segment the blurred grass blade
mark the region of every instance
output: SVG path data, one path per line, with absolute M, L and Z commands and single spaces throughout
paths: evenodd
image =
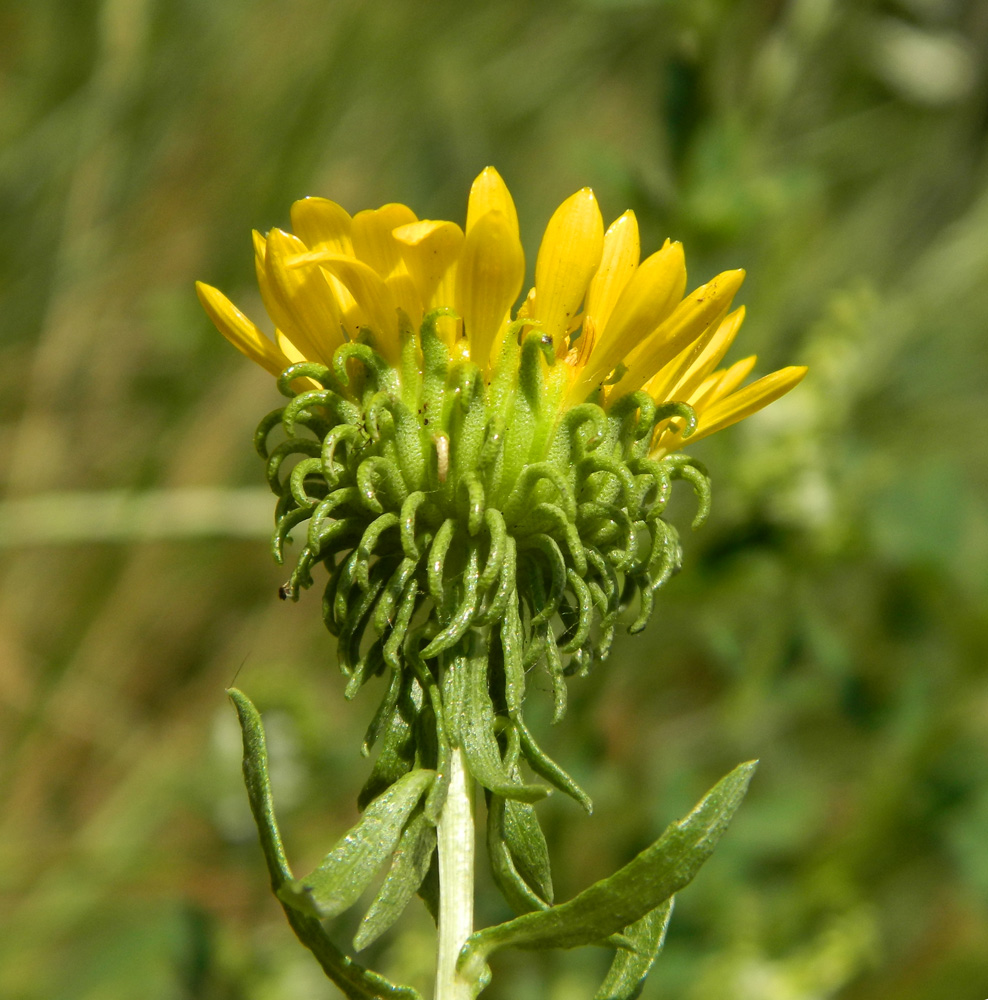
M 712 852 L 744 796 L 757 762 L 746 762 L 722 779 L 685 818 L 670 825 L 658 840 L 613 875 L 592 885 L 568 902 L 541 911 L 529 913 L 475 933 L 466 943 L 460 957 L 461 973 L 481 989 L 490 978 L 485 959 L 492 953 L 506 947 L 533 949 L 574 947 L 595 943 L 638 922 L 689 883 Z
M 666 933 L 673 909 L 674 896 L 624 930 L 632 949 L 619 949 L 605 979 L 595 995 L 594 1000 L 635 1000 L 640 996 L 645 980 L 664 944 Z
M 231 688 L 228 693 L 235 705 L 242 730 L 244 751 L 243 770 L 250 804 L 275 894 L 292 879 L 275 817 L 269 779 L 266 741 L 259 713 L 247 696 L 237 689 Z M 329 939 L 318 920 L 282 902 L 283 909 L 296 936 L 315 956 L 327 976 L 349 1000 L 422 1000 L 416 990 L 394 984 L 382 976 L 361 966 L 340 951 Z
M 21 499 L 8 499 L 0 502 L 0 548 L 104 542 L 175 540 L 199 538 L 267 538 L 271 533 L 271 496 L 268 490 L 249 488 L 174 487 L 167 489 L 45 492 Z

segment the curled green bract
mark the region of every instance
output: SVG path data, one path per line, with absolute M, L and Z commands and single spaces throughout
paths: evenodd
M 378 748 L 374 768 L 360 798 L 363 808 L 423 768 L 441 777 L 430 786 L 424 816 L 437 816 L 445 793 L 445 766 L 452 748 L 462 748 L 471 773 L 487 790 L 499 820 L 490 826 L 499 878 L 515 901 L 545 898 L 548 875 L 532 877 L 533 864 L 519 853 L 518 816 L 535 823 L 531 805 L 550 789 L 522 778 L 521 764 L 589 809 L 589 800 L 573 779 L 538 747 L 522 716 L 529 672 L 544 669 L 557 721 L 565 711 L 567 682 L 606 658 L 622 612 L 631 631 L 643 629 L 652 613 L 654 592 L 681 566 L 678 531 L 663 518 L 673 482 L 683 478 L 697 495 L 700 519 L 709 505 L 709 483 L 701 465 L 680 455 L 655 460 L 648 454 L 659 422 L 674 415 L 693 427 L 693 411 L 683 402 L 659 407 L 642 391 L 602 406 L 593 397 L 567 411 L 560 409 L 571 371 L 543 342 L 538 330 L 517 330 L 487 382 L 474 364 L 453 358 L 431 315 L 417 332 L 407 331 L 400 372 L 365 342 L 340 346 L 331 366 L 293 365 L 278 381 L 289 402 L 263 419 L 254 438 L 277 502 L 273 552 L 280 563 L 292 531 L 307 532 L 282 596 L 295 600 L 324 567 L 323 620 L 336 639 L 349 699 L 375 676 L 389 675 L 363 749 Z

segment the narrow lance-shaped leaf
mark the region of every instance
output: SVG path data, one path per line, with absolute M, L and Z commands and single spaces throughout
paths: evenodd
M 406 826 L 394 855 L 389 873 L 369 909 L 363 918 L 353 941 L 355 950 L 360 951 L 374 941 L 396 921 L 420 887 L 428 871 L 437 840 L 435 828 L 424 813 L 418 813 Z
M 494 732 L 495 716 L 487 686 L 487 652 L 481 654 L 457 656 L 449 673 L 446 703 L 448 707 L 451 740 L 462 746 L 470 774 L 482 785 L 497 795 L 531 803 L 544 798 L 551 790 L 545 786 L 523 784 L 509 775 L 504 765 Z
M 505 842 L 521 875 L 537 894 L 551 904 L 553 900 L 553 890 L 550 863 L 547 844 L 534 807 L 528 803 L 506 800 L 504 808 L 503 826 Z
M 522 753 L 532 770 L 579 803 L 589 815 L 593 812 L 592 802 L 588 794 L 577 784 L 575 780 L 543 751 L 535 741 L 519 714 L 513 721 L 519 733 Z
M 244 747 L 243 770 L 250 804 L 274 891 L 278 890 L 293 877 L 286 858 L 274 813 L 268 770 L 266 740 L 259 713 L 248 697 L 238 690 L 231 688 L 228 693 L 236 708 L 242 730 Z M 289 924 L 300 941 L 313 953 L 326 975 L 349 1000 L 421 1000 L 420 994 L 412 988 L 399 986 L 380 975 L 361 966 L 339 950 L 328 937 L 318 920 L 282 903 Z
M 689 883 L 713 850 L 745 794 L 757 762 L 742 764 L 718 783 L 685 818 L 670 825 L 660 838 L 615 874 L 590 886 L 571 900 L 545 910 L 529 913 L 473 934 L 465 944 L 459 960 L 460 973 L 480 991 L 489 979 L 486 957 L 503 947 L 536 948 L 567 948 L 595 943 L 637 922 Z
M 434 770 L 415 769 L 402 777 L 368 806 L 358 823 L 345 834 L 317 868 L 307 876 L 285 883 L 278 892 L 279 898 L 284 902 L 316 917 L 325 918 L 337 915 L 352 906 L 373 880 L 382 865 L 395 849 L 410 814 L 435 777 Z
M 516 914 L 520 914 L 547 908 L 550 904 L 538 895 L 520 874 L 504 837 L 504 816 L 506 800 L 499 796 L 491 794 L 488 799 L 487 822 L 487 851 L 492 876 L 497 887 Z
M 633 947 L 619 949 L 603 983 L 595 995 L 594 1000 L 635 1000 L 640 996 L 645 980 L 664 944 L 666 933 L 672 912 L 674 899 L 670 898 L 659 907 L 639 919 L 636 923 L 625 929 L 625 934 Z
M 406 685 L 393 708 L 385 729 L 378 754 L 373 768 L 358 797 L 358 808 L 363 809 L 386 789 L 413 768 L 415 757 L 413 722 L 420 708 L 421 693 L 414 684 Z

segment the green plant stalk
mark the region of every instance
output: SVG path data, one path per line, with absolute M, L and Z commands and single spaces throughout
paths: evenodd
M 462 749 L 456 748 L 451 752 L 449 789 L 438 823 L 438 856 L 440 887 L 437 969 L 435 1000 L 469 1000 L 475 994 L 470 984 L 457 973 L 457 959 L 464 944 L 473 932 L 474 865 L 475 849 L 474 810 L 474 782 L 466 767 Z

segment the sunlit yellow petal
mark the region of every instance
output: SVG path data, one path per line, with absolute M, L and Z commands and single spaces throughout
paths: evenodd
M 353 255 L 352 220 L 349 214 L 336 203 L 324 198 L 309 197 L 296 201 L 291 207 L 291 217 L 293 230 L 310 250 L 326 250 L 336 254 Z M 327 274 L 326 276 L 338 305 L 338 310 L 349 333 L 357 329 L 355 302 L 346 287 L 334 276 Z
M 695 411 L 698 417 L 711 405 L 738 388 L 754 367 L 757 359 L 755 354 L 736 362 L 726 369 L 709 374 L 699 382 L 689 394 L 678 393 L 674 398 L 688 403 Z M 681 420 L 674 419 L 661 428 L 653 444 L 651 452 L 653 457 L 679 450 L 685 444 L 680 432 L 683 428 Z
M 699 414 L 721 399 L 733 392 L 740 386 L 755 367 L 757 356 L 751 355 L 736 362 L 726 369 L 711 374 L 691 393 L 684 398 Z
M 490 211 L 476 222 L 467 232 L 457 270 L 454 306 L 463 319 L 472 360 L 482 368 L 487 365 L 495 339 L 521 289 L 524 277 L 524 256 L 520 241 L 509 219 L 500 211 Z
M 711 324 L 703 335 L 687 347 L 655 376 L 646 383 L 645 390 L 657 400 L 685 400 L 696 386 L 700 385 L 721 359 L 732 343 L 744 319 L 745 311 L 743 306 L 726 316 L 719 324 Z
M 198 297 L 205 311 L 221 334 L 246 356 L 275 375 L 279 375 L 292 361 L 247 317 L 219 290 L 202 282 L 196 282 L 196 289 Z
M 267 238 L 254 229 L 252 235 L 255 258 L 255 267 L 258 286 L 265 309 L 277 328 L 294 332 L 294 324 L 291 316 L 281 305 L 274 293 L 266 262 L 267 248 Z
M 273 293 L 280 306 L 292 319 L 291 325 L 277 324 L 308 358 L 330 365 L 335 349 L 344 341 L 338 305 L 324 274 L 317 268 L 297 269 L 288 267 L 285 261 L 309 249 L 295 236 L 276 229 L 268 233 L 266 265 Z
M 278 347 L 291 363 L 303 362 L 307 360 L 303 354 L 280 329 L 275 329 L 275 341 Z
M 341 254 L 353 254 L 352 228 L 353 224 L 351 217 L 341 206 L 327 199 L 314 197 L 309 197 L 295 201 L 291 208 L 291 222 L 294 233 L 312 250 L 329 250 Z
M 535 308 L 535 288 L 531 287 L 527 293 L 521 304 L 516 311 L 516 319 L 528 319 L 534 316 Z
M 396 228 L 394 235 L 400 246 L 405 264 L 417 286 L 425 307 L 432 308 L 450 304 L 453 300 L 455 277 L 455 265 L 463 246 L 464 234 L 457 224 L 445 221 L 421 221 Z
M 419 292 L 404 263 L 401 245 L 393 234 L 395 229 L 417 221 L 414 212 L 404 204 L 390 203 L 378 209 L 359 212 L 353 219 L 353 243 L 355 256 L 375 270 L 384 280 L 397 307 L 403 310 L 417 328 L 421 320 L 423 304 Z
M 700 417 L 697 429 L 690 441 L 697 440 L 731 425 L 751 415 L 788 392 L 802 380 L 808 369 L 804 366 L 790 366 L 763 377 L 705 409 Z
M 365 321 L 375 336 L 375 343 L 382 354 L 390 361 L 396 362 L 399 354 L 397 312 L 397 305 L 389 288 L 382 277 L 367 264 L 348 256 L 332 254 L 326 251 L 316 251 L 302 254 L 287 261 L 288 268 L 304 270 L 316 264 L 337 277 L 349 289 L 361 311 Z
M 240 350 L 272 372 L 307 358 L 328 363 L 343 340 L 365 339 L 397 367 L 408 318 L 413 336 L 427 310 L 452 306 L 435 327 L 454 361 L 473 360 L 490 380 L 494 358 L 501 358 L 491 390 L 503 401 L 516 377 L 515 391 L 535 392 L 528 366 L 511 373 L 518 354 L 500 351 L 512 320 L 540 329 L 555 345 L 556 364 L 537 362 L 546 382 L 537 420 L 546 422 L 530 442 L 534 455 L 548 441 L 567 407 L 591 399 L 606 410 L 627 394 L 643 388 L 656 402 L 683 401 L 695 408 L 701 438 L 746 417 L 793 387 L 806 374 L 803 368 L 786 368 L 741 389 L 756 361 L 753 356 L 716 371 L 744 320 L 744 307 L 729 312 L 745 272 L 726 271 L 685 297 L 686 271 L 682 246 L 667 240 L 661 249 L 641 263 L 638 225 L 633 212 L 625 212 L 604 232 L 597 203 L 588 187 L 569 198 L 554 212 L 546 228 L 535 265 L 535 286 L 512 316 L 526 270 L 514 202 L 497 170 L 486 168 L 471 187 L 465 228 L 447 221 L 419 221 L 409 207 L 395 203 L 351 217 L 339 204 L 320 198 L 301 199 L 291 207 L 295 236 L 275 229 L 266 237 L 253 234 L 260 292 L 275 326 L 273 342 L 216 290 L 200 284 L 198 293 L 211 319 Z M 666 417 L 651 441 L 651 454 L 658 457 L 683 447 L 684 418 Z M 398 378 L 415 378 L 416 366 L 405 363 Z M 514 463 L 528 445 L 519 438 Z
M 567 363 L 577 370 L 583 369 L 592 352 L 597 339 L 597 331 L 593 315 L 585 315 L 579 336 L 574 343 L 565 359 Z
M 519 232 L 517 212 L 512 198 L 503 180 L 493 167 L 486 167 L 474 181 L 469 196 L 465 231 L 468 233 L 485 215 L 492 211 L 501 212 L 505 218 L 508 228 L 518 238 Z
M 681 243 L 668 243 L 662 249 L 649 257 L 637 268 L 618 299 L 606 327 L 600 331 L 586 367 L 574 385 L 571 397 L 583 398 L 594 388 L 595 384 L 606 378 L 619 362 L 635 348 L 671 314 L 682 297 L 686 281 L 685 263 Z
M 689 395 L 682 394 L 674 398 L 687 402 L 694 410 L 698 418 L 702 416 L 705 409 L 735 390 L 751 372 L 757 360 L 755 355 L 737 361 L 727 369 L 710 374 L 699 383 Z M 656 449 L 666 452 L 677 450 L 683 445 L 683 439 L 679 433 L 682 429 L 682 421 L 674 420 L 663 429 L 653 445 L 653 455 Z
M 386 278 L 397 268 L 403 264 L 401 247 L 392 232 L 397 228 L 417 221 L 415 213 L 404 204 L 392 203 L 375 210 L 361 211 L 354 216 L 352 226 L 353 252 L 356 257 L 373 268 L 382 278 Z
M 628 362 L 628 371 L 614 388 L 615 394 L 633 391 L 641 387 L 693 341 L 700 339 L 710 326 L 724 316 L 746 273 L 741 269 L 722 273 L 690 294 L 657 329 L 645 338 L 639 349 L 632 354 Z
M 586 294 L 588 286 L 600 263 L 603 246 L 603 223 L 597 202 L 590 188 L 584 188 L 563 202 L 552 215 L 545 231 L 536 262 L 535 281 L 536 294 L 535 313 L 545 334 L 552 338 L 553 343 L 560 344 Z
M 634 213 L 629 210 L 617 219 L 607 230 L 604 236 L 602 255 L 600 265 L 591 283 L 587 294 L 585 311 L 588 316 L 592 316 L 597 329 L 603 329 L 608 323 L 617 301 L 639 264 L 640 244 L 638 225 Z
M 325 362 L 324 352 L 305 330 L 294 310 L 290 295 L 285 294 L 283 287 L 279 287 L 274 278 L 272 265 L 276 256 L 273 252 L 269 253 L 269 239 L 254 230 L 253 237 L 258 285 L 265 308 L 277 329 L 281 331 L 304 352 L 308 360 Z

